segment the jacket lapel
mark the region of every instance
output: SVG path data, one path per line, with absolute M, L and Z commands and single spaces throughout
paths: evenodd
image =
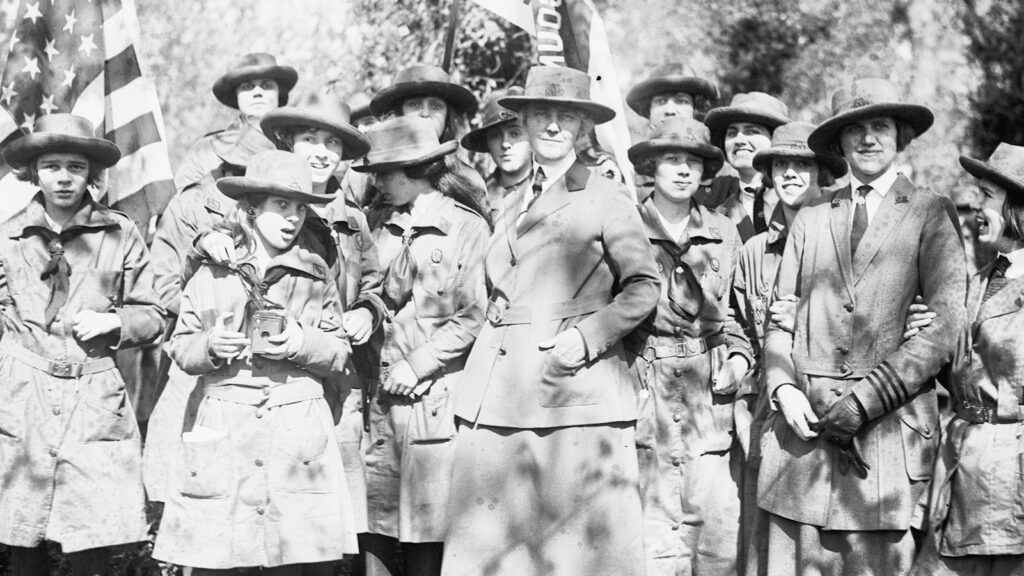
M 570 202 L 569 192 L 581 190 L 585 187 L 590 175 L 590 169 L 577 160 L 569 169 L 565 175 L 553 183 L 533 204 L 516 228 L 517 236 L 521 236 L 552 214 L 568 206 Z
M 854 284 L 859 283 L 869 265 L 885 242 L 892 237 L 900 222 L 907 213 L 910 205 L 910 196 L 914 190 L 913 184 L 905 177 L 899 176 L 883 200 L 871 221 L 858 247 L 857 252 L 853 257 Z M 849 233 L 846 240 L 849 242 Z
M 849 296 L 853 298 L 853 274 L 850 250 L 850 222 L 851 188 L 847 186 L 835 192 L 831 202 L 832 209 L 830 213 L 829 225 L 836 253 L 840 271 Z
M 992 318 L 1014 312 L 1024 307 L 1024 277 L 1015 278 L 988 299 L 981 303 L 974 324 L 975 330 L 984 321 Z M 988 275 L 991 271 L 991 267 L 986 267 L 987 271 L 983 281 L 979 283 L 979 293 L 976 298 L 980 301 L 982 299 L 988 284 Z
M 517 221 L 525 192 L 526 187 L 520 187 L 512 193 L 506 196 L 503 200 L 504 204 L 501 223 L 496 222 L 495 227 L 501 226 L 505 229 L 501 232 L 506 240 L 513 261 L 517 260 L 518 256 L 516 238 Z

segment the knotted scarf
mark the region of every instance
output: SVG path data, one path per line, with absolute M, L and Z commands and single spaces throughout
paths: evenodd
M 417 271 L 411 251 L 411 245 L 418 232 L 417 228 L 411 227 L 402 234 L 402 247 L 389 266 L 384 279 L 383 285 L 384 293 L 390 301 L 396 311 L 402 309 L 411 296 L 413 286 Z
M 40 279 L 49 284 L 50 292 L 44 315 L 45 327 L 49 329 L 56 317 L 63 308 L 67 301 L 69 290 L 69 278 L 72 270 L 64 252 L 64 242 L 66 238 L 62 238 L 63 233 L 59 234 L 49 229 L 40 229 L 42 234 L 47 238 L 47 247 L 50 257 L 41 274 Z M 74 232 L 77 228 L 65 232 Z

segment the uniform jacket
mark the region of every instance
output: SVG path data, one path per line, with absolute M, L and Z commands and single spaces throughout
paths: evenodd
M 965 261 L 953 207 L 948 199 L 914 186 L 906 177 L 899 177 L 876 212 L 853 258 L 850 253 L 851 193 L 849 185 L 801 209 L 792 226 L 774 292 L 799 296 L 795 335 L 773 325 L 768 328 L 765 347 L 766 393 L 771 399 L 778 386 L 791 382 L 804 392 L 819 417 L 845 394 L 853 394 L 863 407 L 869 421 L 858 434 L 870 470 L 865 480 L 853 473 L 843 474 L 834 466 L 835 448 L 823 438 L 803 443 L 779 416 L 763 445 L 758 504 L 770 512 L 803 523 L 843 530 L 905 530 L 910 526 L 916 498 L 911 489 L 912 482 L 930 478 L 938 436 L 937 403 L 932 378 L 952 356 L 957 332 L 963 317 L 962 297 L 966 283 Z M 932 326 L 905 343 L 902 335 L 909 306 L 918 293 L 938 316 Z
M 349 203 L 346 198 L 340 196 L 325 207 L 323 217 L 332 234 L 340 256 L 344 260 L 346 281 L 343 297 L 346 310 L 350 310 L 359 305 L 364 305 L 372 311 L 378 322 L 384 317 L 384 304 L 380 297 L 381 291 L 382 271 L 373 236 L 369 229 L 365 215 L 356 206 Z M 333 191 L 329 188 L 328 193 L 337 192 L 337 181 L 332 179 L 335 187 Z
M 505 198 L 532 185 L 532 173 L 522 180 L 510 186 L 502 186 L 498 170 L 496 169 L 486 180 L 490 220 L 494 224 L 498 223 L 502 216 L 505 203 Z
M 302 327 L 303 344 L 291 359 L 276 360 L 245 354 L 229 363 L 211 356 L 209 349 L 211 334 L 222 312 L 234 313 L 230 328 L 249 335 L 252 330 L 245 288 L 237 272 L 221 265 L 205 264 L 196 271 L 182 292 L 179 319 L 167 348 L 172 359 L 188 374 L 197 375 L 205 393 L 193 433 L 204 428 L 217 436 L 202 442 L 184 442 L 184 460 L 165 510 L 154 556 L 179 564 L 218 569 L 243 566 L 265 566 L 334 560 L 355 550 L 351 503 L 329 408 L 324 399 L 323 380 L 344 370 L 351 348 L 343 329 L 341 296 L 325 261 L 302 235 L 290 249 L 270 260 L 266 272 L 283 267 L 288 274 L 268 287 L 265 298 Z
M 659 277 L 652 249 L 633 201 L 618 184 L 594 174 L 578 161 L 535 202 L 519 224 L 517 220 L 524 191 L 506 197 L 504 215 L 490 239 L 485 263 L 491 298 L 489 321 L 481 332 L 467 362 L 464 387 L 456 400 L 456 413 L 461 418 L 492 426 L 536 428 L 629 421 L 636 418 L 636 376 L 622 341 L 656 306 L 659 294 Z M 586 364 L 573 375 L 553 365 L 538 344 L 572 327 L 581 333 L 587 349 Z M 521 317 L 506 318 L 512 311 Z
M 174 175 L 175 188 L 179 191 L 202 180 L 205 175 L 219 166 L 223 161 L 215 151 L 214 142 L 216 141 L 225 148 L 229 148 L 236 143 L 241 132 L 242 121 L 239 117 L 226 128 L 205 134 L 196 141 L 187 151 Z
M 771 215 L 765 213 L 764 195 L 767 189 L 762 185 L 755 192 L 755 208 L 756 214 L 747 214 L 742 202 L 740 194 L 740 181 L 736 175 L 720 175 L 713 180 L 710 187 L 702 187 L 695 198 L 707 207 L 716 209 L 730 218 L 734 223 L 744 243 L 756 234 L 766 230 L 768 221 Z
M 945 556 L 1024 554 L 1024 439 L 1021 434 L 1024 409 L 1024 277 L 1018 277 L 983 302 L 992 269 L 991 263 L 978 272 L 970 281 L 967 302 L 967 322 L 961 333 L 952 373 L 951 395 L 956 413 L 989 414 L 992 423 L 976 423 L 957 416 L 952 420 L 944 437 L 936 470 L 931 524 L 939 537 L 938 551 Z
M 58 236 L 71 269 L 67 302 L 48 328 L 43 318 L 51 287 L 39 277 L 50 257 L 43 229 L 49 230 L 41 192 L 29 204 L 0 227 L 0 396 L 0 476 L 5 480 L 0 495 L 0 543 L 19 546 L 35 546 L 45 539 L 61 542 L 66 552 L 142 540 L 146 533 L 141 468 L 141 439 L 121 376 L 112 361 L 113 351 L 154 341 L 163 330 L 164 318 L 151 287 L 148 252 L 140 233 L 130 219 L 89 199 Z M 73 334 L 72 319 L 80 310 L 117 313 L 123 325 L 119 333 L 80 342 Z M 24 355 L 43 361 L 84 364 L 108 362 L 109 368 L 75 378 L 59 377 L 24 361 Z

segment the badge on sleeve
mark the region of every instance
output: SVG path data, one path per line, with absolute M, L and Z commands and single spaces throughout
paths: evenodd
M 718 272 L 720 268 L 720 263 L 719 259 L 715 258 L 711 258 L 711 265 L 712 269 L 714 272 Z
M 430 257 L 432 264 L 437 264 L 441 263 L 443 255 L 442 251 L 436 247 L 431 253 Z

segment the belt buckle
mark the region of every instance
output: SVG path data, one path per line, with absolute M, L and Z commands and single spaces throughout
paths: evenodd
M 643 349 L 641 356 L 645 361 L 649 363 L 654 362 L 657 358 L 657 353 L 656 349 L 652 346 L 648 346 Z
M 50 373 L 55 376 L 65 378 L 72 378 L 77 376 L 74 373 L 75 364 L 64 361 L 50 361 L 49 370 Z

